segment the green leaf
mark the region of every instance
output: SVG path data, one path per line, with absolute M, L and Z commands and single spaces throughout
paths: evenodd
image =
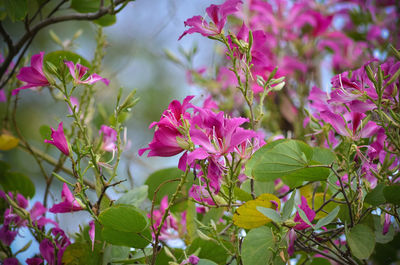
M 282 219 L 280 215 L 276 210 L 270 208 L 260 207 L 262 206 L 257 206 L 256 209 L 268 218 L 272 220 L 273 222 L 278 223 L 278 224 L 282 222 Z
M 139 233 L 141 234 L 130 232 L 124 232 L 116 230 L 113 229 L 108 227 L 104 227 L 102 230 L 102 235 L 103 239 L 109 243 L 114 245 L 131 247 L 138 248 L 144 248 L 148 245 L 149 245 L 152 239 L 151 233 L 149 228 L 148 228 L 143 231 Z
M 80 13 L 89 13 L 98 11 L 100 6 L 100 0 L 72 0 L 71 5 L 70 7 Z M 105 1 L 105 5 L 109 3 L 109 1 Z
M 244 239 L 242 245 L 242 257 L 243 265 L 260 265 L 271 264 L 270 262 L 273 256 L 273 254 L 270 248 L 273 248 L 275 245 L 273 233 L 269 227 L 264 226 L 262 227 L 256 228 L 249 231 L 249 232 Z
M 324 226 L 329 224 L 335 219 L 338 214 L 340 210 L 340 208 L 338 205 L 336 208 L 331 211 L 328 215 L 318 221 L 314 228 L 314 229 L 318 229 Z
M 101 258 L 97 251 L 92 252 L 91 247 L 86 243 L 73 243 L 67 247 L 63 254 L 62 259 L 63 264 L 76 265 L 81 265 L 85 264 L 90 265 L 94 265 L 101 264 Z
M 386 82 L 384 88 L 385 88 L 399 79 L 400 73 L 400 69 L 399 69 L 390 77 L 389 81 Z
M 362 224 L 358 224 L 351 229 L 346 235 L 347 241 L 349 245 L 351 251 L 353 255 L 359 259 L 367 259 L 372 253 L 374 249 L 375 245 L 375 236 L 372 230 L 367 226 Z
M 218 264 L 210 260 L 206 259 L 200 259 L 198 263 L 196 264 L 199 265 L 216 265 Z
M 311 223 L 307 217 L 307 216 L 303 210 L 296 205 L 295 204 L 296 209 L 299 214 L 299 215 L 303 221 L 307 223 L 307 224 L 313 228 L 314 228 L 313 224 Z
M 185 240 L 187 244 L 190 244 L 197 236 L 196 229 L 197 231 L 196 217 L 197 213 L 196 212 L 196 207 L 195 202 L 191 201 L 188 201 L 187 205 L 186 218 L 186 228 L 187 232 Z
M 148 225 L 149 220 L 140 210 L 133 206 L 129 205 L 125 205 L 119 204 L 121 205 L 115 205 L 107 209 L 100 213 L 99 218 L 100 223 L 105 227 L 123 232 L 132 232 L 137 233 L 143 231 Z
M 273 181 L 269 182 L 262 182 L 254 180 L 254 192 L 256 196 L 257 197 L 265 193 L 274 193 L 274 189 L 275 185 Z M 241 189 L 249 194 L 251 194 L 251 186 L 250 179 L 248 179 L 244 181 L 241 186 Z
M 94 20 L 94 24 L 95 23 L 103 27 L 111 26 L 112 25 L 116 23 L 116 17 L 115 15 L 107 14 L 100 18 L 101 19 Z
M 336 156 L 330 149 L 318 147 L 314 147 L 313 149 L 313 153 L 312 160 L 315 161 L 322 163 L 320 164 L 328 165 L 332 163 L 336 160 Z
M 168 168 L 166 169 L 158 170 L 150 175 L 146 181 L 144 185 L 148 185 L 148 198 L 152 201 L 156 190 L 164 181 L 176 179 L 180 179 L 183 173 L 182 171 L 177 168 Z M 157 196 L 155 201 L 158 205 L 164 196 L 169 196 L 170 198 L 175 191 L 180 181 L 174 181 L 165 184 L 161 187 L 157 193 Z M 188 182 L 185 190 L 188 190 L 192 185 L 194 176 L 190 173 L 187 178 Z
M 35 193 L 35 187 L 32 181 L 28 177 L 21 173 L 13 172 L 6 172 L 0 179 L 0 184 L 5 192 L 16 192 L 21 194 L 27 198 L 33 198 L 33 197 Z
M 21 20 L 26 16 L 27 12 L 27 0 L 4 0 L 5 7 L 7 14 L 13 23 L 14 22 Z
M 60 65 L 64 65 L 64 60 L 71 61 L 76 64 L 79 61 L 80 64 L 89 68 L 91 68 L 91 65 L 86 59 L 79 55 L 75 53 L 69 51 L 65 51 L 61 50 L 62 51 L 56 51 L 45 54 L 44 59 L 44 63 L 45 69 L 50 72 L 51 72 L 47 64 L 48 61 L 56 67 L 59 67 Z
M 385 244 L 391 242 L 393 239 L 395 235 L 395 231 L 393 225 L 391 224 L 388 231 L 384 236 L 383 233 L 383 223 L 382 225 L 380 216 L 374 215 L 373 216 L 374 224 L 374 228 L 375 238 L 377 243 Z
M 310 265 L 331 265 L 331 262 L 328 261 L 328 259 L 319 257 L 315 258 L 313 258 L 312 263 L 311 261 Z
M 263 154 L 274 147 L 280 143 L 287 141 L 286 139 L 279 139 L 279 140 L 269 143 L 260 148 L 257 152 L 256 151 L 248 161 L 245 166 L 245 171 L 244 173 L 248 176 L 252 176 L 252 171 L 253 169 L 259 162 L 263 157 Z M 269 193 L 271 192 L 267 192 L 265 193 Z
M 294 179 L 297 181 L 309 181 L 324 180 L 329 176 L 330 172 L 328 168 L 318 167 L 308 167 L 311 166 L 320 165 L 324 164 L 313 160 L 313 149 L 303 142 L 294 140 L 288 140 L 281 142 L 268 150 L 262 149 L 256 151 L 263 154 L 257 156 L 257 161 L 253 167 L 252 174 L 257 181 L 273 181 L 278 178 L 289 179 Z M 319 148 L 317 152 L 322 152 Z
M 223 216 L 224 212 L 225 211 L 221 208 L 210 208 L 208 212 L 205 214 L 201 220 L 202 223 L 206 225 L 208 225 L 209 224 L 211 220 L 218 220 Z
M 39 132 L 43 140 L 46 139 L 51 139 L 51 130 L 50 126 L 46 125 L 42 125 L 41 127 L 40 125 Z
M 247 201 L 252 200 L 252 198 L 251 194 L 238 187 L 235 186 L 234 189 L 234 195 L 237 200 L 243 201 Z
M 10 165 L 7 163 L 3 161 L 0 161 L 0 177 L 3 177 L 10 169 Z
M 290 218 L 291 214 L 292 214 L 295 203 L 296 190 L 294 190 L 291 195 L 290 199 L 284 204 L 282 211 L 282 220 L 285 221 Z
M 385 203 L 386 201 L 383 191 L 385 187 L 385 185 L 383 184 L 378 184 L 374 189 L 367 194 L 364 200 L 365 202 L 370 204 L 373 206 L 377 206 Z
M 197 250 L 200 249 L 200 251 L 197 256 L 201 259 L 207 259 L 215 262 L 218 264 L 225 264 L 227 258 L 227 254 L 225 249 L 220 245 L 213 241 L 207 241 L 200 238 L 196 238 L 189 247 L 187 251 L 187 253 L 193 253 Z
M 103 257 L 103 265 L 108 264 L 116 264 L 120 263 L 119 260 L 127 260 L 129 256 L 130 250 L 130 248 L 128 247 L 112 245 L 109 245 L 105 247 Z M 128 263 L 121 262 L 121 263 L 126 264 L 134 264 L 134 262 Z
M 400 185 L 396 184 L 394 185 L 386 186 L 383 191 L 384 196 L 387 202 L 390 203 L 394 204 L 398 206 L 400 205 Z
M 121 196 L 115 203 L 116 204 L 121 204 L 132 205 L 136 207 L 139 207 L 147 197 L 148 195 L 148 186 L 144 185 L 143 186 L 137 187 L 130 190 Z
M 389 44 L 391 51 L 393 54 L 397 59 L 398 60 L 400 61 L 400 51 L 395 48 L 392 44 Z

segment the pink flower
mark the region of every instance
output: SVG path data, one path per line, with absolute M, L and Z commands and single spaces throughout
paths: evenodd
M 41 242 L 40 241 L 39 249 L 42 256 L 47 262 L 48 265 L 62 265 L 62 259 L 64 252 L 68 245 L 72 244 L 71 243 L 70 241 L 63 230 L 59 228 L 53 228 L 51 232 L 51 234 L 53 237 L 55 245 L 50 240 L 46 238 Z M 57 257 L 55 254 L 55 250 L 57 247 Z
M 198 33 L 206 37 L 210 36 L 214 36 L 220 34 L 226 22 L 227 16 L 234 13 L 238 11 L 238 5 L 243 2 L 240 0 L 228 0 L 220 5 L 211 5 L 205 10 L 213 22 L 207 23 L 203 17 L 199 16 L 195 16 L 189 19 L 184 22 L 185 26 L 192 27 L 187 30 L 180 36 L 178 40 L 187 34 Z
M 43 71 L 43 62 L 44 52 L 40 52 L 40 53 L 32 56 L 31 61 L 31 66 L 22 68 L 17 76 L 17 79 L 21 81 L 26 82 L 27 84 L 12 91 L 12 95 L 16 95 L 21 90 L 31 88 L 48 86 L 50 84 L 49 83 Z
M 208 109 L 196 108 L 194 109 L 199 113 L 193 119 L 193 126 L 191 128 L 190 133 L 193 143 L 200 146 L 195 151 L 188 155 L 189 164 L 196 159 L 203 159 L 212 155 L 222 156 L 223 155 L 234 151 L 237 146 L 250 139 L 257 136 L 254 131 L 246 130 L 240 127 L 238 127 L 249 120 L 245 118 L 225 118 L 223 112 L 215 113 Z
M 26 259 L 26 263 L 29 265 L 39 265 L 43 263 L 43 260 L 41 258 L 35 257 L 37 258 L 30 258 Z
M 180 228 L 185 227 L 186 221 L 186 211 L 182 213 L 182 217 L 179 223 L 177 219 L 169 213 L 161 229 L 160 239 L 163 240 L 174 239 L 179 238 L 179 235 L 178 235 Z M 153 214 L 151 217 L 151 212 L 149 212 L 147 216 L 153 220 L 153 226 L 156 230 L 157 229 L 161 223 L 162 218 L 168 206 L 168 196 L 164 196 L 162 200 L 161 199 L 160 207 L 159 209 L 153 210 Z M 154 233 L 153 236 L 154 238 Z
M 55 250 L 53 245 L 49 239 L 45 238 L 41 243 L 40 241 L 39 249 L 42 256 L 48 263 L 50 265 L 55 265 Z
M 85 80 L 81 80 L 87 75 L 88 69 L 88 68 L 78 63 L 76 65 L 71 61 L 65 61 L 64 63 L 66 64 L 69 69 L 70 73 L 73 78 L 75 83 L 80 84 L 93 84 L 99 81 L 100 81 L 107 85 L 108 86 L 110 81 L 108 79 L 104 78 L 103 78 L 95 73 L 91 75 L 87 76 Z
M 78 211 L 83 210 L 84 208 L 75 198 L 69 189 L 66 183 L 63 183 L 63 188 L 61 194 L 62 202 L 58 204 L 53 205 L 53 206 L 49 211 L 53 213 L 64 213 Z
M 308 220 L 311 222 L 314 220 L 316 214 L 315 213 L 312 209 L 309 208 L 306 198 L 303 196 L 301 198 L 301 203 L 302 204 L 298 205 L 301 210 L 303 210 L 306 215 Z M 311 227 L 300 217 L 299 213 L 296 213 L 294 220 L 294 222 L 298 223 L 300 223 L 295 226 L 294 225 L 294 229 L 301 230 L 303 230 L 309 227 Z
M 190 189 L 189 192 L 189 196 L 195 200 L 196 201 L 205 203 L 209 205 L 214 205 L 214 203 L 207 189 L 206 190 L 206 185 L 201 186 L 197 185 L 193 185 Z
M 95 223 L 93 220 L 89 222 L 89 237 L 92 243 L 92 252 L 94 249 L 95 233 Z
M 336 131 L 338 133 L 342 135 L 350 138 L 356 141 L 362 138 L 368 138 L 376 134 L 379 130 L 379 126 L 375 122 L 369 121 L 363 125 L 362 120 L 366 115 L 362 113 L 356 112 L 351 112 L 347 120 L 340 115 L 333 113 L 329 111 L 321 111 L 320 115 L 323 121 L 328 124 L 331 124 Z
M 73 108 L 75 108 L 75 111 L 78 112 L 79 110 L 79 103 L 78 99 L 74 97 L 70 97 L 70 100 Z M 73 111 L 69 106 L 68 109 L 71 115 L 72 113 L 73 115 Z
M 7 98 L 5 94 L 4 89 L 0 89 L 0 102 L 4 102 L 8 99 Z
M 387 213 L 385 213 L 385 220 L 384 222 L 382 234 L 384 235 L 388 233 L 390 227 L 391 221 L 391 215 Z
M 6 265 L 19 265 L 19 263 L 17 259 L 15 258 L 7 258 L 5 259 L 3 264 Z
M 172 101 L 169 105 L 167 109 L 163 112 L 162 116 L 159 122 L 153 122 L 149 128 L 151 128 L 157 125 L 152 142 L 149 143 L 149 147 L 141 149 L 138 152 L 140 156 L 149 149 L 150 151 L 147 156 L 149 157 L 154 156 L 166 157 L 173 156 L 180 153 L 185 150 L 181 144 L 185 144 L 186 136 L 182 135 L 180 128 L 184 125 L 182 119 L 186 120 L 190 119 L 190 113 L 185 111 L 192 106 L 190 100 L 195 96 L 188 96 L 183 100 L 182 104 L 177 100 Z
M 63 125 L 63 124 L 64 123 L 60 122 L 57 130 L 51 129 L 52 131 L 51 135 L 52 139 L 53 140 L 44 140 L 45 143 L 49 143 L 55 146 L 56 147 L 63 153 L 67 156 L 69 156 L 69 152 L 70 154 L 68 143 L 64 134 Z
M 64 252 L 66 249 L 71 243 L 69 239 L 63 230 L 59 228 L 53 228 L 51 232 L 53 236 L 55 243 L 56 246 L 58 250 L 57 255 L 57 265 L 62 265 L 62 259 Z
M 200 258 L 194 255 L 191 255 L 189 258 L 184 260 L 180 265 L 187 265 L 185 264 L 190 265 L 188 264 L 193 265 L 197 265 L 200 259 L 198 259 Z
M 116 143 L 117 139 L 117 131 L 110 127 L 105 125 L 102 125 L 100 130 L 98 134 L 102 135 L 102 142 L 101 149 L 106 151 L 111 152 L 117 149 Z
M 296 233 L 294 229 L 290 229 L 287 234 L 287 238 L 288 246 L 287 250 L 289 257 L 293 255 L 294 253 L 294 245 L 296 238 L 297 238 Z
M 9 246 L 11 245 L 15 238 L 18 233 L 18 231 L 12 231 L 11 229 L 10 222 L 7 223 L 9 224 L 3 223 L 3 225 L 0 229 L 0 240 L 4 245 Z

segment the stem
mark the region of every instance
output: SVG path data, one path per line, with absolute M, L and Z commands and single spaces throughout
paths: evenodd
M 64 83 L 64 90 L 63 90 L 65 97 L 67 103 L 73 113 L 73 116 L 77 125 L 83 136 L 85 143 L 88 148 L 90 154 L 91 160 L 92 163 L 95 169 L 97 174 L 100 175 L 101 173 L 99 168 L 97 164 L 97 161 L 96 156 L 93 150 L 93 147 L 89 139 L 87 132 L 87 127 L 83 125 L 81 120 L 78 115 L 76 111 L 76 107 L 71 103 L 70 96 Z
M 166 208 L 160 224 L 155 234 L 155 241 L 153 245 L 153 252 L 151 264 L 154 265 L 157 257 L 157 247 L 159 242 L 159 238 L 161 231 L 163 225 L 169 213 L 170 208 L 172 207 L 177 197 L 186 181 L 186 179 L 190 170 L 190 166 L 187 166 L 187 167 L 184 174 L 183 174 L 176 190 L 168 204 L 167 208 Z

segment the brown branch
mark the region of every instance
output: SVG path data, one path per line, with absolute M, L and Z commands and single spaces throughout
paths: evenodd
M 114 13 L 114 8 L 129 0 L 117 0 L 111 3 L 108 7 L 99 9 L 97 12 L 91 13 L 73 13 L 58 17 L 49 17 L 35 25 L 29 32 L 26 32 L 12 48 L 9 48 L 9 52 L 5 60 L 0 68 L 0 77 L 2 77 L 6 71 L 12 60 L 22 47 L 31 39 L 42 29 L 50 25 L 56 24 L 62 22 L 74 20 L 83 21 L 89 21 L 98 19 L 105 15 Z M 4 85 L 9 79 L 8 77 L 5 81 L 0 84 L 0 90 Z M 8 75 L 11 76 L 12 72 Z
M 3 27 L 2 23 L 1 22 L 0 20 L 0 33 L 3 37 L 4 41 L 6 42 L 8 47 L 10 51 L 10 52 L 14 49 L 13 44 L 13 42 L 11 38 L 8 33 L 7 33 Z
M 47 0 L 42 3 L 41 4 L 38 8 L 34 15 L 33 15 L 31 19 L 30 20 L 27 16 L 28 22 L 29 23 L 30 23 L 40 14 L 42 10 L 45 5 L 51 1 L 49 0 Z

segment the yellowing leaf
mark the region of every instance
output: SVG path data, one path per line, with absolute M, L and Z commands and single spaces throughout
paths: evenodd
M 271 221 L 272 220 L 268 218 L 263 214 L 257 210 L 257 206 L 279 210 L 280 208 L 280 200 L 275 195 L 266 193 L 261 195 L 254 200 L 250 200 L 238 208 L 237 208 L 235 213 L 233 219 L 234 224 L 240 227 L 248 229 L 255 228 L 262 226 Z
M 313 185 L 312 183 L 307 185 L 303 187 L 302 187 L 299 189 L 298 190 L 300 191 L 300 195 L 305 197 L 308 198 L 310 196 L 312 196 L 314 189 Z
M 1 134 L 0 137 L 0 150 L 2 151 L 6 151 L 10 150 L 14 148 L 18 145 L 19 141 L 19 139 L 9 134 Z
M 324 193 L 316 193 L 314 199 L 314 209 L 315 211 L 320 208 L 323 204 L 324 200 Z M 325 211 L 329 213 L 330 212 L 339 205 L 333 202 L 328 202 L 322 209 Z M 320 211 L 316 214 L 315 219 L 316 220 L 317 220 L 327 216 L 327 213 L 323 212 L 324 211 Z M 312 202 L 312 194 L 308 194 L 310 195 L 306 196 L 307 201 L 311 208 Z M 332 197 L 328 194 L 326 194 L 325 197 L 325 201 L 329 200 Z

